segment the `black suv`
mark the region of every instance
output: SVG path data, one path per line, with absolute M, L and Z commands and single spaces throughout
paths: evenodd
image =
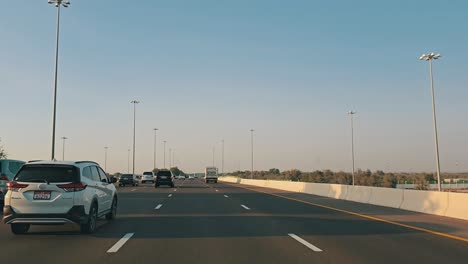
M 161 170 L 157 172 L 156 177 L 155 188 L 159 187 L 161 185 L 167 185 L 171 187 L 174 187 L 174 176 L 173 176 L 171 171 L 169 170 Z
M 136 178 L 133 174 L 122 174 L 118 182 L 119 186 L 123 186 L 128 185 L 137 186 L 138 184 L 138 182 Z

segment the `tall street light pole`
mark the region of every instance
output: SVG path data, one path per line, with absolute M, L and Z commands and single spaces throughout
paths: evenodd
M 63 142 L 62 153 L 62 160 L 65 160 L 65 140 L 69 138 L 65 137 L 62 137 Z
M 154 128 L 153 131 L 154 129 L 154 158 L 153 167 L 155 170 L 156 166 L 156 154 L 157 138 L 157 134 L 158 128 Z
M 350 111 L 346 113 L 350 116 L 351 128 L 351 141 L 352 167 L 352 184 L 354 187 L 355 183 L 355 163 L 354 144 L 354 127 L 353 116 L 357 113 L 354 111 Z
M 129 148 L 127 152 L 128 152 L 127 158 L 128 162 L 127 174 L 128 173 L 130 172 L 130 150 Z
M 105 170 L 107 173 L 107 155 L 108 147 L 106 146 L 104 147 L 105 151 Z
M 222 146 L 222 152 L 221 159 L 222 157 L 221 170 L 221 174 L 224 175 L 224 142 L 225 144 L 224 140 L 225 139 L 221 140 Z
M 169 148 L 169 168 L 173 167 L 172 166 L 172 148 Z
M 135 151 L 136 131 L 136 104 L 140 103 L 139 101 L 135 100 L 131 101 L 134 107 L 133 128 L 133 157 L 132 170 L 132 174 L 135 175 Z
M 166 162 L 165 164 L 166 160 L 166 145 L 167 141 L 165 140 L 163 141 L 164 145 L 164 162 L 163 163 L 165 169 L 166 167 Z
M 253 134 L 254 130 L 255 129 L 250 129 L 251 135 L 251 177 L 253 180 L 254 176 L 254 144 L 253 140 L 254 132 Z
M 213 145 L 212 150 L 212 166 L 215 167 L 215 148 Z
M 429 53 L 431 54 L 424 54 L 418 59 L 423 60 L 430 62 L 429 63 L 430 76 L 430 80 L 432 99 L 432 105 L 434 133 L 435 152 L 436 156 L 436 164 L 437 174 L 438 186 L 438 190 L 441 191 L 440 167 L 439 154 L 438 140 L 437 125 L 436 118 L 435 97 L 433 79 L 432 62 L 433 60 L 437 60 L 442 56 L 439 54 Z
M 59 36 L 60 14 L 60 6 L 67 7 L 70 5 L 70 1 L 56 0 L 49 0 L 48 3 L 50 4 L 54 4 L 57 8 L 56 34 L 56 39 L 55 60 L 54 83 L 53 109 L 52 135 L 52 143 L 51 160 L 55 160 L 55 140 L 56 120 L 56 110 L 57 90 L 58 68 L 58 62 L 59 40 Z

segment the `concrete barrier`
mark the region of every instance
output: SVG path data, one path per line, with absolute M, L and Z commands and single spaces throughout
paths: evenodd
M 303 192 L 305 193 L 317 195 L 322 196 L 327 196 L 329 192 L 330 188 L 330 184 L 314 183 L 304 183 L 304 188 Z
M 364 186 L 349 186 L 348 189 L 348 194 L 346 198 L 344 199 L 348 200 L 363 203 L 369 203 L 372 194 L 372 190 L 368 187 Z
M 403 201 L 400 207 L 402 209 L 419 212 L 438 215 L 444 215 L 448 207 L 448 192 L 420 191 L 422 190 L 403 190 Z
M 449 193 L 448 196 L 448 207 L 445 213 L 445 216 L 451 217 L 468 220 L 468 194 L 464 193 Z
M 389 207 L 395 208 L 399 208 L 402 204 L 403 200 L 403 192 L 405 192 L 401 189 L 388 188 L 370 187 L 366 187 L 372 190 L 372 194 L 368 203 L 371 204 Z
M 347 197 L 348 193 L 348 185 L 334 184 L 328 184 L 330 185 L 329 192 L 327 195 L 327 197 L 338 199 L 344 199 Z

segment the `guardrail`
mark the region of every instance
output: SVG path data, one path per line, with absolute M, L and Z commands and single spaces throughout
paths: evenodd
M 231 176 L 218 178 L 221 181 L 256 186 L 309 194 L 370 204 L 395 208 L 418 212 L 468 220 L 468 193 L 460 193 L 399 189 L 362 186 L 356 186 L 333 184 L 295 182 L 268 180 L 261 180 L 243 179 Z

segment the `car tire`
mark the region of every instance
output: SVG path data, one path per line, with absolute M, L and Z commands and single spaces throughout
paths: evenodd
M 23 234 L 27 233 L 30 227 L 30 224 L 14 223 L 12 224 L 11 225 L 11 229 L 12 233 L 16 235 Z
M 114 196 L 112 203 L 111 210 L 107 215 L 106 213 L 106 220 L 110 220 L 108 221 L 115 219 L 117 214 L 117 200 Z
M 90 209 L 90 211 L 87 223 L 81 225 L 80 227 L 81 233 L 87 234 L 91 234 L 95 232 L 96 231 L 97 217 L 97 205 L 95 204 L 93 204 Z

